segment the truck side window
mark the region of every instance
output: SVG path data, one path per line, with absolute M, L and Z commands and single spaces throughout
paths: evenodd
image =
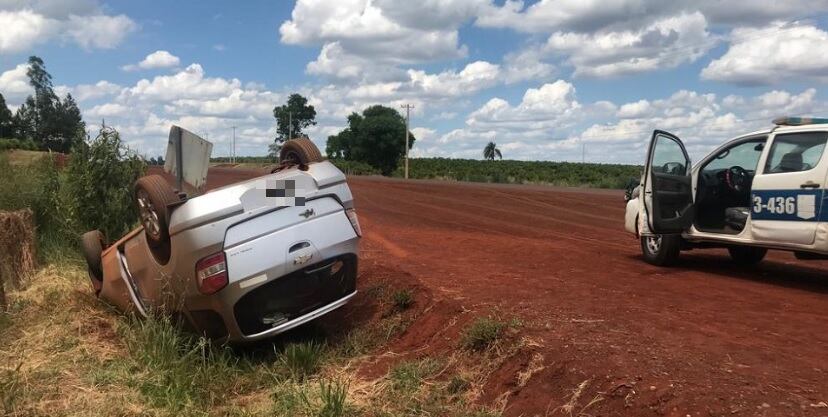
M 765 165 L 764 173 L 769 174 L 806 171 L 815 167 L 819 162 L 822 157 L 825 146 L 828 139 L 828 133 L 824 132 L 802 132 L 804 133 L 781 134 L 776 136 L 773 143 Z

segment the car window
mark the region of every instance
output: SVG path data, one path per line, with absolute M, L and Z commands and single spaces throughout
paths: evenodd
M 657 135 L 651 163 L 653 172 L 675 175 L 686 175 L 686 170 L 687 160 L 684 152 L 678 142 L 671 138 L 663 135 Z
M 740 143 L 719 152 L 704 168 L 704 170 L 718 170 L 727 169 L 734 166 L 738 166 L 748 171 L 755 171 L 757 167 L 763 148 L 766 138 L 758 138 L 758 139 Z
M 828 132 L 806 132 L 804 133 L 782 134 L 775 137 L 766 163 L 764 173 L 768 174 L 805 171 L 814 168 L 819 162 L 822 157 L 825 146 L 828 139 Z

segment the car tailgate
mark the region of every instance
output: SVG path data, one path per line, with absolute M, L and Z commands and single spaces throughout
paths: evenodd
M 356 236 L 341 204 L 334 198 L 327 197 L 306 201 L 304 206 L 285 207 L 256 217 L 230 227 L 227 231 L 224 244 L 230 283 L 251 277 L 274 278 L 321 260 L 319 251 Z

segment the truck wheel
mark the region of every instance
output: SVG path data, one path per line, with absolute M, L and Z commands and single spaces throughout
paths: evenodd
M 168 205 L 178 202 L 180 198 L 161 175 L 150 175 L 138 179 L 135 185 L 134 198 L 139 212 L 139 216 L 146 235 L 148 244 L 154 248 L 165 246 L 169 240 L 168 222 L 169 218 Z
M 81 241 L 82 251 L 88 267 L 88 271 L 93 289 L 96 295 L 99 293 L 102 287 L 103 280 L 102 261 L 101 257 L 105 244 L 105 239 L 103 233 L 98 230 L 83 233 Z
M 320 151 L 310 139 L 304 138 L 297 138 L 286 141 L 283 145 L 280 152 L 280 162 L 284 164 L 287 163 L 297 165 L 308 165 L 312 163 L 324 161 Z
M 762 261 L 767 252 L 767 249 L 747 246 L 735 246 L 728 248 L 729 254 L 734 262 L 740 265 L 754 265 Z
M 648 263 L 659 266 L 668 266 L 674 264 L 677 260 L 679 256 L 681 243 L 681 236 L 677 234 L 667 234 L 663 235 L 640 236 L 641 247 L 644 259 Z

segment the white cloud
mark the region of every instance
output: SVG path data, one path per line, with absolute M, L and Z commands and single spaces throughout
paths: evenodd
M 72 94 L 77 101 L 85 101 L 114 95 L 120 92 L 122 88 L 122 86 L 103 80 L 93 84 L 83 84 L 75 86 L 67 91 Z
M 126 99 L 148 100 L 157 101 L 184 99 L 213 99 L 222 97 L 241 87 L 241 82 L 237 79 L 210 78 L 205 76 L 203 68 L 198 64 L 191 64 L 183 70 L 173 75 L 156 76 L 152 80 L 144 79 L 137 82 L 135 86 L 125 90 L 121 95 Z
M 459 43 L 459 26 L 471 19 L 478 4 L 485 0 L 424 1 L 415 4 L 401 1 L 340 0 L 336 1 L 298 0 L 292 12 L 291 19 L 282 23 L 279 29 L 281 42 L 287 44 L 322 46 L 319 57 L 307 66 L 308 73 L 346 79 L 356 78 L 389 80 L 389 74 L 399 76 L 400 72 L 392 70 L 394 66 L 415 64 L 449 59 L 464 58 L 467 54 L 467 48 Z
M 649 101 L 645 100 L 641 100 L 637 102 L 628 103 L 621 106 L 617 113 L 617 117 L 622 119 L 629 118 L 638 118 L 646 116 L 650 114 L 652 107 Z
M 563 80 L 559 80 L 552 83 L 545 84 L 539 88 L 531 88 L 526 91 L 520 104 L 514 107 L 504 100 L 496 98 L 490 100 L 480 108 L 470 114 L 466 122 L 470 126 L 475 127 L 504 126 L 520 126 L 527 127 L 533 130 L 540 130 L 563 127 L 572 122 L 573 117 L 577 115 L 582 106 L 575 98 L 575 89 L 573 85 Z
M 757 26 L 776 20 L 796 18 L 805 14 L 814 15 L 828 10 L 828 0 L 791 0 L 783 2 L 776 0 L 758 0 L 739 2 L 715 0 L 680 0 L 674 1 L 652 0 L 542 0 L 532 3 L 516 0 L 508 0 L 501 6 L 490 5 L 480 9 L 476 24 L 485 27 L 509 28 L 524 32 L 549 33 L 560 31 L 584 33 L 602 30 L 620 31 L 637 29 L 647 26 L 649 22 L 685 13 L 701 12 L 712 24 L 750 25 Z
M 36 44 L 42 42 L 53 34 L 53 26 L 54 22 L 41 15 L 35 13 L 30 10 L 10 11 L 0 11 L 0 25 L 3 29 L 0 32 L 0 53 L 15 53 L 24 51 Z
M 733 30 L 730 36 L 731 42 L 729 49 L 723 56 L 711 62 L 701 73 L 702 79 L 722 81 L 745 85 L 776 84 L 783 80 L 804 79 L 823 82 L 828 80 L 828 56 L 818 52 L 828 48 L 828 32 L 811 25 L 799 23 L 788 25 L 777 23 L 771 26 L 760 28 L 742 28 Z
M 108 103 L 95 106 L 85 111 L 84 116 L 88 118 L 97 119 L 104 117 L 123 116 L 127 114 L 131 111 L 129 107 L 116 103 Z
M 112 49 L 122 42 L 127 35 L 137 29 L 138 25 L 125 15 L 110 16 L 104 15 L 95 15 L 83 16 L 71 15 L 65 25 L 65 35 L 72 39 L 84 49 Z
M 32 94 L 33 90 L 26 75 L 28 64 L 19 64 L 14 68 L 0 74 L 0 90 L 8 104 L 17 106 L 22 103 L 28 95 Z
M 175 67 L 180 64 L 180 59 L 176 56 L 165 50 L 159 50 L 147 55 L 142 61 L 134 65 L 130 64 L 122 67 L 123 70 L 128 71 L 133 71 L 141 69 L 153 69 Z
M 508 84 L 532 80 L 536 82 L 545 80 L 551 77 L 557 71 L 554 65 L 544 61 L 544 53 L 539 47 L 532 47 L 520 51 L 507 54 L 503 59 L 505 68 L 504 81 Z
M 476 61 L 467 65 L 460 72 L 446 71 L 436 74 L 428 74 L 424 71 L 408 70 L 412 85 L 422 96 L 433 97 L 457 96 L 471 94 L 490 87 L 496 84 L 500 77 L 500 66 L 484 61 Z
M 548 38 L 547 48 L 552 52 L 568 56 L 568 62 L 575 68 L 574 76 L 608 77 L 676 67 L 682 63 L 695 61 L 715 45 L 715 41 L 707 30 L 706 19 L 700 12 L 684 14 L 659 20 L 641 29 L 618 31 L 601 31 L 587 34 L 572 32 L 556 32 Z
M 112 16 L 104 14 L 96 2 L 83 0 L 65 1 L 13 1 L 0 1 L 0 25 L 3 29 L 0 33 L 0 53 L 17 53 L 29 50 L 35 45 L 55 39 L 73 42 L 85 49 L 109 49 L 118 45 L 130 33 L 137 29 L 137 24 L 125 15 Z
M 180 59 L 174 55 L 165 50 L 158 50 L 146 56 L 138 65 L 144 69 L 149 69 L 173 67 L 180 64 Z
M 275 105 L 284 101 L 285 97 L 281 94 L 266 90 L 263 86 L 255 83 L 243 83 L 239 80 L 208 76 L 200 64 L 193 64 L 172 74 L 141 79 L 130 86 L 122 87 L 106 81 L 101 81 L 95 84 L 61 87 L 82 99 L 93 100 L 94 105 L 83 108 L 83 114 L 90 128 L 94 130 L 104 117 L 107 124 L 115 127 L 132 148 L 148 156 L 162 155 L 166 145 L 166 138 L 171 124 L 176 124 L 202 135 L 214 143 L 214 155 L 225 155 L 229 153 L 233 126 L 237 126 L 237 152 L 241 155 L 263 155 L 276 134 L 272 110 Z
M 642 100 L 616 105 L 606 100 L 583 104 L 577 100 L 574 86 L 567 81 L 559 80 L 526 90 L 521 103 L 514 105 L 501 98 L 492 98 L 467 116 L 465 127 L 431 135 L 429 140 L 416 143 L 414 154 L 418 156 L 431 156 L 481 158 L 482 147 L 489 141 L 495 141 L 503 151 L 506 158 L 529 160 L 581 160 L 584 151 L 587 161 L 600 162 L 641 163 L 653 129 L 662 129 L 677 134 L 685 143 L 693 158 L 697 159 L 730 138 L 769 126 L 773 118 L 782 115 L 819 115 L 828 111 L 828 102 L 817 100 L 815 89 L 807 89 L 798 93 L 776 90 L 749 97 L 732 95 L 720 99 L 716 94 L 680 90 L 662 99 Z

